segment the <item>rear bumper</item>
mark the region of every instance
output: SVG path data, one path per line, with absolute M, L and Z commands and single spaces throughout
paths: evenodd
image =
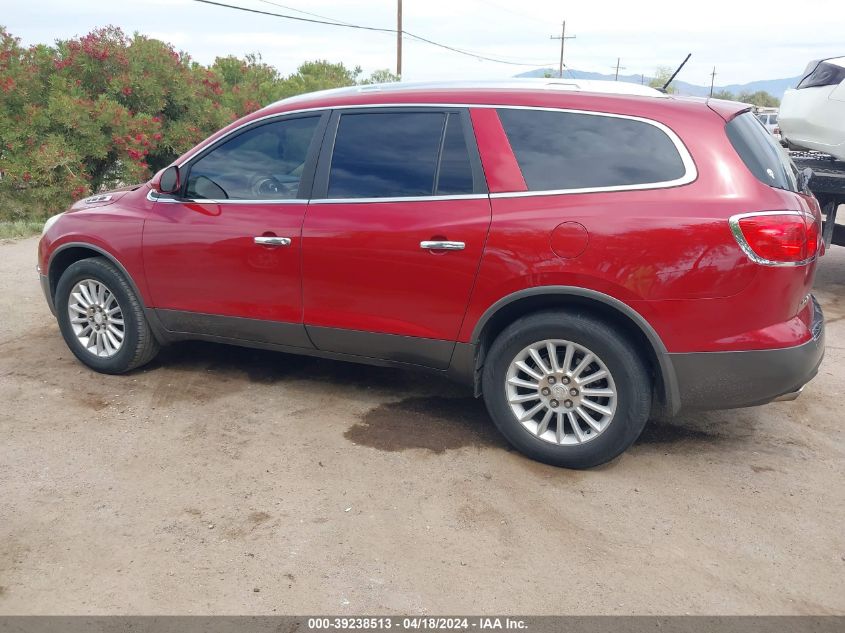
M 824 317 L 818 302 L 812 297 L 813 314 L 811 327 L 813 336 L 811 340 L 799 346 L 780 349 L 727 352 L 712 352 L 668 354 L 676 375 L 681 409 L 727 409 L 760 405 L 795 394 L 816 375 L 824 354 Z

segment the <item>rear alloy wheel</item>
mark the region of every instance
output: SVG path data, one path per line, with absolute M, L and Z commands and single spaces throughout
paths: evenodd
M 559 445 L 579 444 L 593 440 L 608 428 L 615 414 L 617 395 L 613 377 L 602 360 L 587 348 L 570 341 L 558 340 L 544 340 L 525 347 L 512 361 L 507 374 L 505 387 L 512 412 L 524 428 L 540 439 Z
M 620 454 L 636 440 L 647 421 L 651 406 L 651 381 L 645 364 L 628 340 L 605 322 L 587 315 L 560 311 L 536 313 L 523 318 L 508 326 L 493 342 L 483 367 L 482 390 L 487 407 L 496 426 L 515 447 L 533 459 L 555 465 L 573 468 L 587 468 L 607 462 Z
M 56 286 L 55 299 L 56 314 L 62 334 L 69 348 L 80 361 L 99 372 L 111 374 L 123 373 L 146 364 L 158 353 L 159 345 L 148 324 L 143 307 L 126 276 L 110 261 L 100 256 L 74 262 L 63 272 Z

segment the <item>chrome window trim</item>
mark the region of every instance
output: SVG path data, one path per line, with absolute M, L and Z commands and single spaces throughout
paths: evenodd
M 780 211 L 767 211 L 736 214 L 730 217 L 728 221 L 731 232 L 742 250 L 752 262 L 762 265 L 774 267 L 795 267 L 807 265 L 817 259 L 818 255 L 818 249 L 814 256 L 804 260 L 796 262 L 780 262 L 766 259 L 761 257 L 755 253 L 748 243 L 743 233 L 739 223 L 742 219 L 750 217 L 787 215 L 796 215 L 810 218 L 815 222 L 815 218 L 811 214 L 795 210 L 784 210 Z
M 147 193 L 147 200 L 154 202 L 189 204 L 310 204 L 368 203 L 434 201 L 457 200 L 470 200 L 487 199 L 490 194 L 464 194 L 429 196 L 386 197 L 380 198 L 354 198 L 332 199 L 282 199 L 278 200 L 268 199 L 243 200 L 217 199 L 180 199 L 161 197 L 152 189 Z
M 305 113 L 368 108 L 427 108 L 508 109 L 562 112 L 631 120 L 655 126 L 669 137 L 679 154 L 685 169 L 684 176 L 673 180 L 642 184 L 548 190 L 499 192 L 486 194 L 463 194 L 456 196 L 413 196 L 386 198 L 344 198 L 309 200 L 302 199 L 282 200 L 193 200 L 190 201 L 223 204 L 269 204 L 310 202 L 323 204 L 330 203 L 407 201 L 469 199 L 477 197 L 504 198 L 630 191 L 670 188 L 688 184 L 696 180 L 698 176 L 696 165 L 689 151 L 680 138 L 671 128 L 656 120 L 638 116 L 562 107 L 487 104 L 459 103 L 399 103 L 367 103 L 312 107 L 273 113 L 245 122 L 221 136 L 198 146 L 177 165 L 180 169 L 210 145 L 221 142 L 245 127 L 270 119 Z M 156 198 L 157 202 L 169 199 Z
M 345 204 L 364 203 L 371 204 L 375 203 L 394 202 L 438 201 L 455 200 L 470 200 L 487 199 L 490 194 L 484 193 L 478 194 L 433 195 L 427 196 L 409 196 L 387 197 L 363 198 L 349 198 L 313 199 L 309 201 L 309 204 Z
M 149 189 L 146 199 L 153 202 L 190 204 L 307 204 L 310 200 L 297 198 L 289 199 L 208 199 L 168 198 L 156 193 L 153 189 Z

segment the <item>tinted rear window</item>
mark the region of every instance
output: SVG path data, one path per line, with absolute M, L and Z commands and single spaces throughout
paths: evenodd
M 646 122 L 622 118 L 590 114 L 524 109 L 499 109 L 498 113 L 529 190 L 534 191 L 644 185 L 678 180 L 685 175 L 685 167 L 677 148 L 664 131 Z
M 785 150 L 752 113 L 746 112 L 732 119 L 726 126 L 727 135 L 737 153 L 748 168 L 759 180 L 770 186 L 791 191 L 799 191 L 797 170 Z

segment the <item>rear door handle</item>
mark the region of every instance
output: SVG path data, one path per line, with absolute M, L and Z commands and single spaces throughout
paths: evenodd
M 253 243 L 264 246 L 276 247 L 289 246 L 291 243 L 291 239 L 286 237 L 268 236 L 256 236 Z
M 457 241 L 422 241 L 420 244 L 420 248 L 430 250 L 463 250 L 465 247 L 465 243 Z

